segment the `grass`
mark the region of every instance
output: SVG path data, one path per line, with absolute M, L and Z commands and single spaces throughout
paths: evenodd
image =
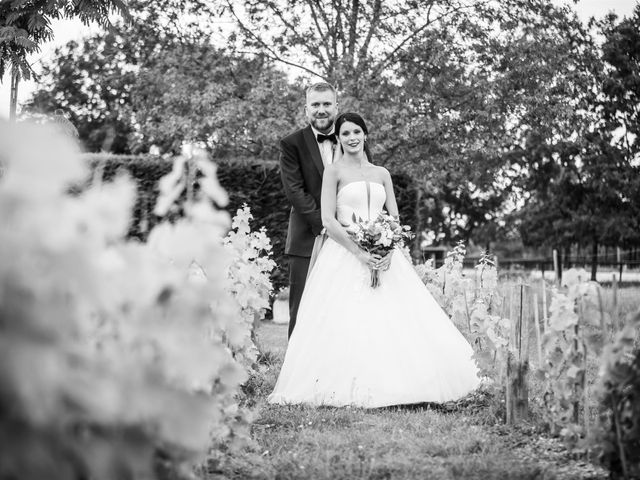
M 254 409 L 256 417 L 252 425 L 250 444 L 244 448 L 210 460 L 205 479 L 328 479 L 483 479 L 594 479 L 607 478 L 605 472 L 591 464 L 576 459 L 556 440 L 548 437 L 532 423 L 509 428 L 502 424 L 502 411 L 499 399 L 491 398 L 487 393 L 479 392 L 460 402 L 442 405 L 426 404 L 416 406 L 375 409 L 292 406 L 274 406 L 266 403 L 266 397 L 273 389 L 286 347 L 286 326 L 264 322 L 257 331 L 257 340 L 262 352 L 260 371 L 252 376 L 245 388 L 246 404 Z

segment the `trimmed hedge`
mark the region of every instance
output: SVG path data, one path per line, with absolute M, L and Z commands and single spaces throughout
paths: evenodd
M 274 161 L 260 161 L 248 158 L 218 160 L 218 179 L 229 195 L 229 204 L 226 210 L 232 215 L 245 203 L 249 206 L 254 217 L 252 229 L 265 227 L 273 245 L 273 252 L 277 267 L 271 275 L 276 289 L 287 284 L 287 264 L 284 250 L 290 206 L 282 187 L 278 163 Z M 95 175 L 98 169 L 102 170 L 101 176 L 104 181 L 111 181 L 119 170 L 125 170 L 136 182 L 138 190 L 129 236 L 144 241 L 148 233 L 159 220 L 152 212 L 158 195 L 158 180 L 172 169 L 172 160 L 155 156 L 145 155 L 135 156 L 131 155 L 85 154 Z M 392 175 L 402 221 L 415 229 L 415 186 L 410 176 L 401 173 Z

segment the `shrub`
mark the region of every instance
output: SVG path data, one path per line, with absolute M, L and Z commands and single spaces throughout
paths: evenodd
M 593 442 L 597 454 L 600 460 L 609 470 L 612 478 L 640 478 L 640 350 L 635 343 L 640 327 L 640 312 L 637 312 L 617 335 L 613 343 L 606 346 L 603 353 L 602 375 L 599 381 L 598 392 L 600 396 L 599 419 Z
M 229 195 L 227 212 L 235 212 L 245 204 L 250 206 L 256 229 L 265 228 L 273 247 L 273 257 L 277 265 L 270 275 L 275 289 L 288 285 L 286 261 L 284 253 L 290 206 L 282 187 L 278 162 L 259 160 L 251 158 L 223 158 L 216 160 L 218 166 L 217 175 L 219 182 Z M 159 220 L 152 212 L 158 196 L 158 180 L 172 169 L 172 162 L 159 156 L 139 155 L 84 154 L 91 167 L 95 178 L 100 178 L 109 181 L 116 177 L 117 172 L 123 170 L 129 173 L 137 187 L 137 195 L 129 231 L 129 236 L 143 240 L 147 238 L 148 233 Z M 410 225 L 417 232 L 415 209 L 415 184 L 410 176 L 402 172 L 397 172 L 392 175 L 402 223 Z
M 226 291 L 226 253 L 221 242 L 229 227 L 229 216 L 203 201 L 173 225 L 168 238 L 172 262 L 168 262 L 147 244 L 125 239 L 136 188 L 125 176 L 118 176 L 112 183 L 85 188 L 81 194 L 68 196 L 68 184 L 88 174 L 73 144 L 41 127 L 1 124 L 0 129 L 0 163 L 7 167 L 0 181 L 0 319 L 0 478 L 42 479 L 101 478 L 149 478 L 154 475 L 153 462 L 162 456 L 186 467 L 209 449 L 212 440 L 232 445 L 232 440 L 241 437 L 246 422 L 238 408 L 236 395 L 247 374 L 228 349 L 226 343 L 246 337 L 245 326 L 234 317 L 235 309 Z M 206 282 L 195 282 L 188 275 L 189 260 L 195 256 L 209 274 Z M 214 332 L 225 331 L 225 339 Z

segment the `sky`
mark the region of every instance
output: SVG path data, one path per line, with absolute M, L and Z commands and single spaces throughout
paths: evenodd
M 77 20 L 61 20 L 52 22 L 54 40 L 42 45 L 40 52 L 31 56 L 29 60 L 33 65 L 35 70 L 39 71 L 40 62 L 46 61 L 52 57 L 56 47 L 62 46 L 71 40 L 78 40 L 99 30 L 98 25 L 86 26 Z M 593 16 L 600 18 L 612 11 L 621 17 L 630 15 L 638 0 L 580 0 L 573 7 L 584 22 Z M 8 118 L 9 114 L 10 90 L 10 75 L 5 75 L 0 84 L 0 118 Z M 37 87 L 36 81 L 20 81 L 18 93 L 18 103 L 26 101 Z M 551 0 L 557 4 L 567 3 L 567 0 Z

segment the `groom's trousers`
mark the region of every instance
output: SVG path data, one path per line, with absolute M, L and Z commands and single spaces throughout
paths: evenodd
M 289 282 L 290 286 L 289 305 L 289 320 L 288 335 L 290 338 L 296 323 L 298 309 L 304 288 L 310 261 L 310 257 L 305 257 L 293 255 L 289 255 Z

